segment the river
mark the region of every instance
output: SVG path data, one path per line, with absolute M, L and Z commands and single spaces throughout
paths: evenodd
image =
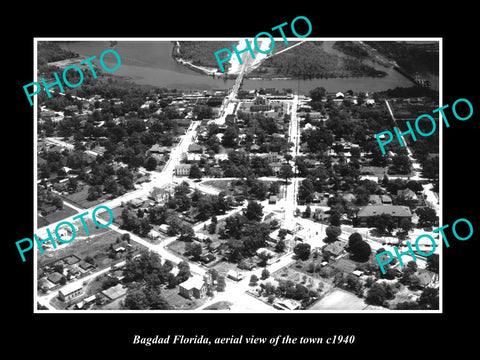
M 234 84 L 234 80 L 226 80 L 201 74 L 177 63 L 172 57 L 173 43 L 169 41 L 119 41 L 115 48 L 122 60 L 121 66 L 112 74 L 131 78 L 135 83 L 152 85 L 171 89 L 176 88 L 180 90 L 198 89 L 202 90 L 209 89 L 224 89 L 231 88 Z M 273 88 L 279 89 L 290 88 L 301 93 L 305 93 L 317 87 L 323 87 L 329 92 L 345 91 L 349 90 L 369 92 L 374 91 L 380 91 L 396 87 L 407 87 L 413 85 L 411 81 L 393 69 L 374 63 L 375 68 L 387 72 L 387 77 L 360 77 L 305 80 L 267 80 L 245 79 L 243 86 L 246 89 Z M 61 41 L 57 42 L 62 48 L 73 51 L 83 56 L 91 56 L 96 55 L 97 59 L 103 51 L 110 47 L 110 41 Z M 324 50 L 342 54 L 331 47 L 331 42 L 326 42 Z M 104 63 L 109 64 L 107 56 Z M 109 65 L 115 66 L 115 62 Z

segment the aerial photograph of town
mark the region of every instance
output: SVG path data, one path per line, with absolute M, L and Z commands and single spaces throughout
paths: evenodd
M 441 212 L 440 185 L 441 144 L 439 131 L 413 139 L 406 125 L 440 107 L 441 75 L 441 43 L 439 39 L 290 38 L 287 45 L 279 38 L 270 54 L 253 49 L 255 56 L 247 51 L 224 62 L 222 72 L 214 53 L 220 49 L 245 48 L 245 38 L 192 38 L 35 39 L 37 83 L 54 84 L 56 72 L 65 86 L 53 85 L 35 96 L 35 233 L 44 240 L 49 228 L 57 243 L 46 241 L 34 253 L 35 312 L 194 312 L 198 313 L 381 312 L 440 312 L 442 305 L 441 236 L 431 231 L 440 225 Z M 381 149 L 375 135 L 396 127 L 404 132 L 404 145 L 395 139 Z M 110 209 L 113 221 L 105 210 L 92 219 L 92 211 L 100 206 Z M 268 36 L 257 39 L 262 50 L 271 46 Z M 428 121 L 418 123 L 426 134 L 433 128 Z M 429 234 L 438 243 L 434 245 L 426 237 L 414 243 L 421 234 Z M 55 233 L 57 224 L 68 221 L 75 227 L 63 226 Z M 397 251 L 405 255 L 388 259 L 388 254 Z M 408 242 L 414 244 L 415 256 L 408 252 Z M 441 127 L 438 113 L 434 113 L 437 129 Z

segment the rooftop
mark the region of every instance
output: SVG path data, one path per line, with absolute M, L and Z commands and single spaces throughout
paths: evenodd
M 387 214 L 396 217 L 411 217 L 412 215 L 409 207 L 405 206 L 391 205 L 369 205 L 360 209 L 357 215 L 359 217 L 369 217 L 378 215 Z
M 204 279 L 200 276 L 193 276 L 184 282 L 180 284 L 180 286 L 187 290 L 196 289 L 201 289 L 204 285 Z

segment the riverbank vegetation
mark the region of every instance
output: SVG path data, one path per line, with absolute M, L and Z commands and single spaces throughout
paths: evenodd
M 214 53 L 224 48 L 232 49 L 232 41 L 179 41 L 180 46 L 176 44 L 173 51 L 173 58 L 180 58 L 193 64 L 193 65 L 202 66 L 219 69 Z M 227 61 L 223 65 L 225 69 L 229 69 L 230 65 Z M 226 56 L 226 54 L 220 54 L 221 57 Z
M 352 58 L 343 58 L 326 52 L 322 47 L 323 42 L 313 41 L 308 41 L 285 52 L 268 58 L 256 69 L 249 74 L 250 77 L 264 77 L 262 78 L 283 77 L 308 79 L 319 78 L 357 77 L 364 76 L 377 77 L 386 76 L 385 72 L 376 69 L 363 63 L 359 60 Z
M 426 43 L 416 43 L 392 41 L 366 41 L 365 43 L 374 48 L 382 54 L 396 61 L 400 67 L 409 73 L 414 74 L 415 72 L 437 74 L 439 73 L 439 47 L 438 42 Z

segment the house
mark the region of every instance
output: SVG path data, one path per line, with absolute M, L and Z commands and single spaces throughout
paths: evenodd
M 95 302 L 96 298 L 95 294 L 90 296 L 77 303 L 76 304 L 75 306 L 79 309 L 85 309 L 94 302 Z
M 428 270 L 422 269 L 421 268 L 418 272 L 419 286 L 423 288 L 427 287 L 430 283 L 435 280 L 436 274 L 433 272 Z
M 74 255 L 71 255 L 63 259 L 64 262 L 69 265 L 72 265 L 80 261 L 80 260 L 81 259 Z
M 159 231 L 164 234 L 167 234 L 169 229 L 169 225 L 167 224 L 161 224 L 159 227 Z
M 151 229 L 147 235 L 148 237 L 149 238 L 154 240 L 160 238 L 160 233 L 153 229 Z
M 323 249 L 323 252 L 335 257 L 339 256 L 343 252 L 346 245 L 346 243 L 338 241 L 335 241 L 331 243 L 326 245 Z
M 296 310 L 300 308 L 301 307 L 301 303 L 298 301 L 291 299 L 286 299 L 282 300 L 278 300 L 273 303 L 273 306 L 278 309 L 281 310 Z
M 78 266 L 85 271 L 86 271 L 94 267 L 93 265 L 87 262 L 83 261 L 81 261 Z
M 144 201 L 140 199 L 136 198 L 137 199 L 134 199 L 130 201 L 131 205 L 135 208 L 139 208 L 142 204 L 143 206 Z
M 118 284 L 114 286 L 102 291 L 101 293 L 106 296 L 112 301 L 126 294 L 127 290 L 127 288 L 124 288 L 122 284 Z
M 243 274 L 240 273 L 233 270 L 229 270 L 227 273 L 227 277 L 235 281 L 239 281 L 243 279 Z
M 114 245 L 113 250 L 117 253 L 125 252 L 126 250 L 126 248 L 122 246 L 115 246 Z
M 382 203 L 381 197 L 379 195 L 371 194 L 370 193 L 368 203 L 371 205 L 381 205 Z
M 242 269 L 250 271 L 255 268 L 256 265 L 254 261 L 250 258 L 246 259 L 243 259 L 238 265 L 239 268 Z M 232 276 L 231 278 L 233 279 Z M 237 279 L 236 281 L 238 281 Z M 238 276 L 238 273 L 237 274 Z
M 397 196 L 402 198 L 406 201 L 413 203 L 417 203 L 419 199 L 415 192 L 408 188 L 405 189 L 397 191 Z
M 189 299 L 193 297 L 198 299 L 204 297 L 207 291 L 206 282 L 204 278 L 198 275 L 194 275 L 179 285 L 179 294 Z
M 276 204 L 276 203 L 278 199 L 276 195 L 271 195 L 269 198 L 269 199 L 268 203 L 271 204 Z
M 275 174 L 278 174 L 280 171 L 282 164 L 283 163 L 277 162 L 273 163 L 270 163 L 269 165 L 272 170 Z
M 191 165 L 189 164 L 180 164 L 175 166 L 175 172 L 176 176 L 188 176 L 190 173 Z
M 250 151 L 253 153 L 255 153 L 259 151 L 260 147 L 259 145 L 255 144 L 254 144 L 250 147 Z
M 149 198 L 160 204 L 164 203 L 169 200 L 170 197 L 173 190 L 172 188 L 168 187 L 159 188 L 155 187 L 149 195 Z
M 53 272 L 47 276 L 47 279 L 52 283 L 56 285 L 59 284 L 60 280 L 64 277 L 63 274 L 61 274 L 57 272 Z
M 270 163 L 276 163 L 280 161 L 281 159 L 281 158 L 278 152 L 270 152 L 265 155 L 265 156 L 269 164 Z
M 362 276 L 363 275 L 363 271 L 357 270 L 356 270 L 352 272 L 352 274 L 358 277 Z
M 81 284 L 82 283 L 72 283 L 67 285 L 60 290 L 58 294 L 60 299 L 65 302 L 73 299 L 83 294 L 82 293 L 83 288 Z
M 392 205 L 392 200 L 390 196 L 386 195 L 380 195 L 382 203 L 388 205 Z
M 330 214 L 326 214 L 324 209 L 320 208 L 315 208 L 313 218 L 318 221 L 323 221 L 327 220 L 330 216 Z
M 404 218 L 411 220 L 412 215 L 409 207 L 405 206 L 393 205 L 368 205 L 361 208 L 360 209 L 357 215 L 357 217 L 361 225 L 362 226 L 366 226 L 366 223 L 369 218 L 379 215 L 386 214 L 390 215 L 398 221 Z
M 215 255 L 211 253 L 206 253 L 208 254 L 202 254 L 200 257 L 200 261 L 204 263 L 208 263 L 211 262 L 216 259 Z
M 203 151 L 203 147 L 201 145 L 194 143 L 193 143 L 188 146 L 188 152 L 195 153 L 202 153 Z
M 155 144 L 148 150 L 148 154 L 150 155 L 159 154 L 165 154 L 170 152 L 170 148 L 169 147 L 161 146 L 159 144 Z
M 257 248 L 256 254 L 259 255 L 263 253 L 267 255 L 267 256 L 274 257 L 275 257 L 276 253 L 268 249 L 264 248 L 259 248 L 258 250 Z

